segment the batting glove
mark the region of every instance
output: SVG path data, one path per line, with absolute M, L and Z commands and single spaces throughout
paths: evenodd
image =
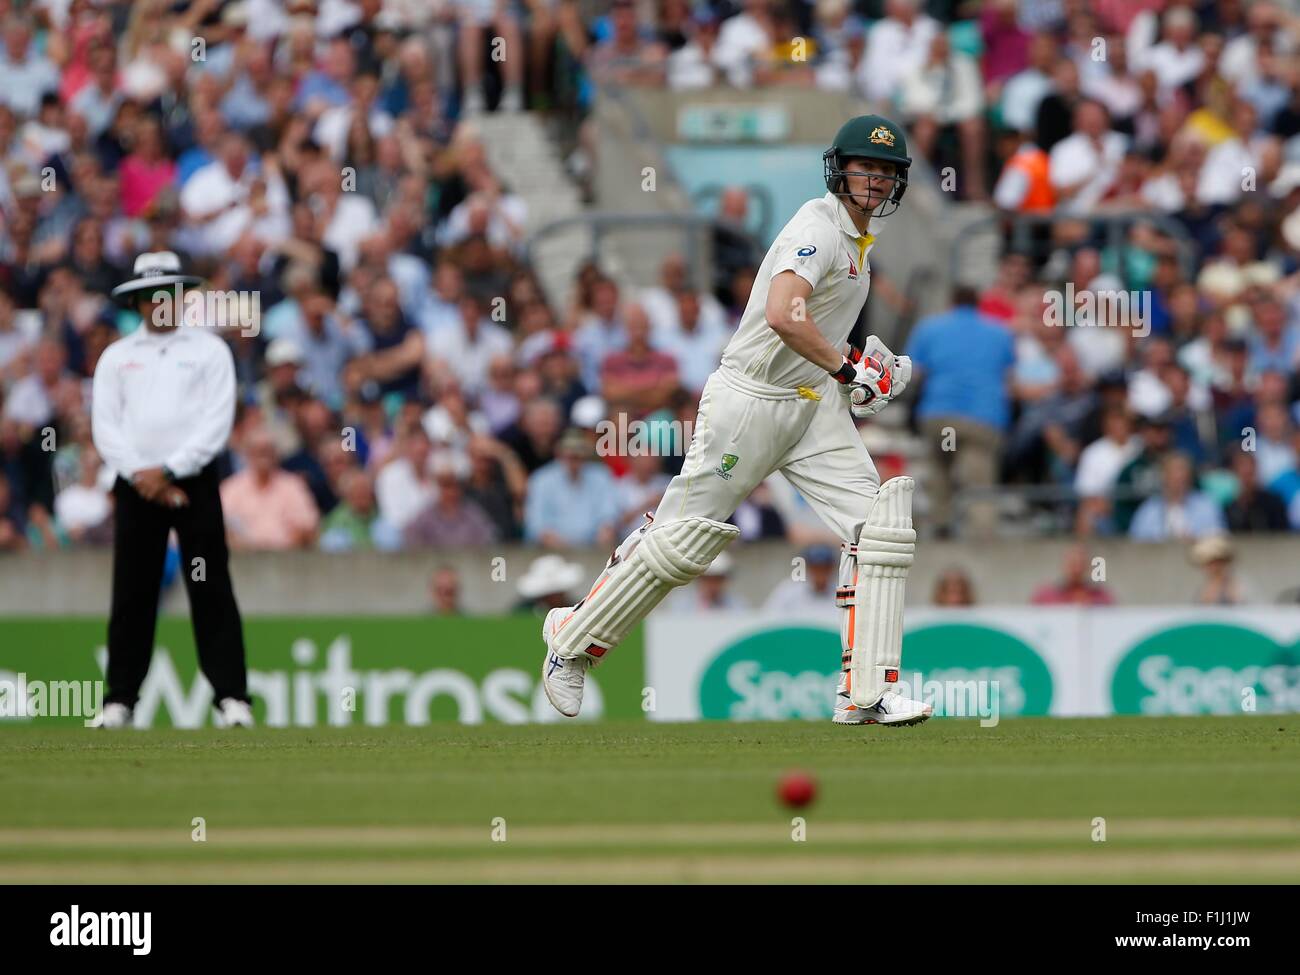
M 910 380 L 912 368 L 910 358 L 906 356 L 896 356 L 875 336 L 869 336 L 864 351 L 851 347 L 839 371 L 834 374 L 849 397 L 851 414 L 859 419 L 876 415 L 894 398 L 901 393 Z

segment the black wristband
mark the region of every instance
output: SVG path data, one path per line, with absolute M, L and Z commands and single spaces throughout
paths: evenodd
M 857 374 L 854 366 L 846 359 L 839 368 L 831 374 L 836 381 L 842 384 L 847 384 L 853 381 Z
M 165 480 L 170 483 L 174 483 L 177 478 L 175 473 L 168 467 L 164 466 L 162 469 L 162 474 Z

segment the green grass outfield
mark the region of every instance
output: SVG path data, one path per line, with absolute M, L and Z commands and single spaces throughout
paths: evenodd
M 913 729 L 842 728 L 824 724 L 465 726 L 120 732 L 10 726 L 0 732 L 0 882 L 617 882 L 914 880 L 918 882 L 1295 882 L 1300 879 L 1300 716 L 1243 716 L 1226 718 L 1016 719 L 985 730 L 975 720 L 939 719 Z M 812 772 L 820 787 L 814 805 L 792 812 L 774 799 L 779 773 L 795 766 Z M 191 839 L 195 816 L 206 821 L 206 843 Z M 806 818 L 806 840 L 791 838 L 796 814 Z M 1106 842 L 1093 841 L 1096 817 L 1105 818 Z M 492 839 L 497 817 L 504 821 L 505 843 Z

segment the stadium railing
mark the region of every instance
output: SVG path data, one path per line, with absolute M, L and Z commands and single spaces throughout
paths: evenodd
M 975 221 L 965 227 L 963 233 L 954 240 L 949 256 L 951 281 L 962 280 L 963 256 L 977 237 L 988 231 L 1010 229 L 1003 241 L 1010 249 L 1032 254 L 1042 243 L 1035 239 L 1034 230 L 1064 222 L 1085 223 L 1093 228 L 1102 227 L 1106 240 L 1104 247 L 1118 254 L 1127 249 L 1127 233 L 1135 224 L 1148 223 L 1173 240 L 1181 268 L 1187 278 L 1195 277 L 1196 248 L 1190 235 L 1182 225 L 1167 215 L 1142 211 L 1118 211 L 1113 213 L 1074 215 L 1062 213 L 1028 214 L 1000 212 Z

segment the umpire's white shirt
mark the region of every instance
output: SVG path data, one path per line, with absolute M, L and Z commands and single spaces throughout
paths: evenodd
M 209 329 L 185 326 L 155 333 L 143 325 L 134 333 L 111 344 L 100 357 L 94 374 L 92 400 L 92 431 L 94 443 L 104 462 L 125 479 L 144 469 L 166 466 L 179 478 L 195 475 L 223 449 L 230 435 L 234 416 L 236 385 L 233 356 L 227 344 Z

